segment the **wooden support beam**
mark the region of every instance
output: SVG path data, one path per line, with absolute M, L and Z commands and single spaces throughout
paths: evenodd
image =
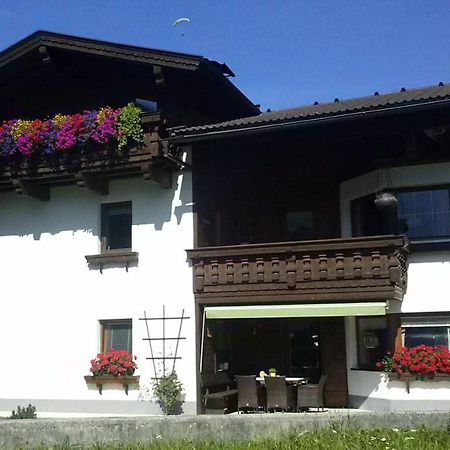
M 78 187 L 88 189 L 101 195 L 108 195 L 109 191 L 109 183 L 108 179 L 92 173 L 80 172 L 77 182 Z
M 164 77 L 163 68 L 160 66 L 154 65 L 153 68 L 153 73 L 155 81 L 157 86 L 162 87 L 166 85 L 166 81 Z
M 172 188 L 172 171 L 169 169 L 149 163 L 143 163 L 141 167 L 143 175 L 145 181 L 149 181 L 159 185 L 164 188 L 168 189 Z
M 29 180 L 19 180 L 14 180 L 15 189 L 17 194 L 24 195 L 44 201 L 50 201 L 50 191 L 49 186 L 40 184 L 37 182 Z
M 47 48 L 46 46 L 41 45 L 38 50 L 39 52 L 40 57 L 43 64 L 48 64 L 52 62 L 52 61 Z

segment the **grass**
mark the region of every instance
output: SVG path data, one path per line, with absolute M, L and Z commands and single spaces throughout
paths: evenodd
M 158 436 L 152 443 L 131 445 L 117 444 L 99 444 L 89 448 L 96 450 L 145 450 L 149 449 L 160 450 L 211 450 L 215 449 L 232 450 L 244 449 L 251 450 L 288 450 L 292 449 L 319 450 L 363 450 L 368 449 L 379 450 L 441 450 L 450 448 L 450 433 L 444 430 L 436 430 L 428 428 L 422 428 L 415 430 L 388 429 L 370 430 L 356 430 L 327 428 L 322 430 L 312 431 L 301 431 L 297 433 L 292 433 L 283 437 L 231 442 L 207 441 L 190 441 L 186 440 L 166 441 Z M 75 446 L 61 448 L 80 448 Z

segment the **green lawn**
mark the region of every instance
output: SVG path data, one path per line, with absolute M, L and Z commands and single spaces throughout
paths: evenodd
M 303 431 L 280 438 L 275 438 L 227 443 L 210 441 L 200 442 L 195 442 L 183 440 L 170 442 L 159 439 L 150 444 L 134 445 L 98 445 L 91 448 L 98 450 L 103 449 L 132 449 L 185 450 L 194 449 L 198 450 L 215 449 L 233 450 L 238 449 L 262 450 L 289 449 L 302 449 L 313 450 L 317 449 L 330 450 L 338 450 L 349 449 L 362 450 L 366 449 L 399 450 L 403 449 L 426 450 L 434 449 L 439 450 L 450 449 L 450 432 L 423 428 L 416 430 L 383 429 L 377 430 L 348 430 L 330 428 L 313 432 Z

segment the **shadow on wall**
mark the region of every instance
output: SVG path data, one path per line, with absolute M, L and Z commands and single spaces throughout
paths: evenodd
M 190 176 L 178 177 L 181 187 L 177 183 L 177 175 L 174 173 L 174 185 L 172 189 L 164 189 L 157 185 L 145 181 L 141 178 L 118 180 L 110 182 L 109 196 L 102 196 L 75 186 L 51 187 L 50 201 L 46 202 L 24 196 L 11 192 L 0 193 L 0 236 L 21 236 L 32 235 L 35 240 L 39 240 L 42 234 L 47 233 L 54 235 L 66 231 L 78 232 L 82 231 L 96 236 L 100 235 L 100 221 L 101 203 L 132 201 L 133 217 L 133 225 L 153 224 L 156 230 L 162 230 L 165 223 L 170 222 L 173 210 L 179 225 L 184 214 L 191 211 L 192 207 Z M 173 209 L 175 201 L 177 205 Z

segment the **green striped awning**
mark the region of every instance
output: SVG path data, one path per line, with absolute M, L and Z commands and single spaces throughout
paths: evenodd
M 386 302 L 362 302 L 360 303 L 339 303 L 317 304 L 293 304 L 271 305 L 220 306 L 208 307 L 203 308 L 207 319 L 243 319 L 266 318 L 282 318 L 305 317 L 326 317 L 349 316 L 361 316 L 386 315 Z

